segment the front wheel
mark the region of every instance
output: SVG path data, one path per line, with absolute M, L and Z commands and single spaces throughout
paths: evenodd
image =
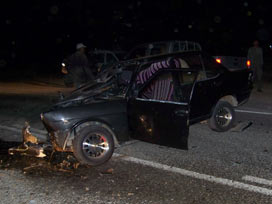
M 209 121 L 209 127 L 213 130 L 220 132 L 224 132 L 227 131 L 233 127 L 235 122 L 236 117 L 235 115 L 235 111 L 232 105 L 229 103 L 225 101 L 219 101 L 214 109 L 212 116 Z
M 75 156 L 80 163 L 96 166 L 100 165 L 108 161 L 111 157 L 113 153 L 114 149 L 114 142 L 112 134 L 105 128 L 101 126 L 95 125 L 91 125 L 93 126 L 87 126 L 80 130 L 73 141 L 73 152 Z

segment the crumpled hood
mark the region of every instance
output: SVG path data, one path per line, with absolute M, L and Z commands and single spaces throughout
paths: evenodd
M 112 78 L 113 79 L 106 81 L 108 82 L 100 82 L 94 81 L 86 84 L 78 89 L 77 89 L 54 105 L 53 108 L 64 107 L 87 104 L 94 102 L 98 102 L 102 100 L 111 100 L 109 99 L 124 97 L 124 94 L 122 94 L 124 88 L 120 87 L 117 86 L 116 80 Z
M 75 124 L 80 121 L 92 118 L 98 117 L 106 121 L 110 116 L 114 117 L 119 114 L 125 114 L 127 109 L 126 103 L 127 103 L 125 99 L 121 99 L 117 100 L 110 100 L 86 104 L 78 106 L 69 106 L 65 107 L 63 106 L 58 108 L 52 109 L 41 114 L 41 118 L 45 126 L 48 131 L 66 130 L 71 128 Z

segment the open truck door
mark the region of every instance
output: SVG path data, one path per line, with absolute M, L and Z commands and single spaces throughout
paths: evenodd
M 136 139 L 156 144 L 178 148 L 183 149 L 188 149 L 189 122 L 190 104 L 190 100 L 196 77 L 196 73 L 186 70 L 173 71 L 167 70 L 158 73 L 139 88 L 137 95 L 135 97 L 131 97 L 128 102 L 128 110 L 129 124 L 134 134 L 131 136 Z M 183 83 L 184 79 L 188 81 L 189 78 L 189 83 Z

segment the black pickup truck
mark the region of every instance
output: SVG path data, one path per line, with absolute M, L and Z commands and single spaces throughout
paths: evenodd
M 179 53 L 164 54 L 128 62 L 120 62 L 114 70 L 118 70 L 94 82 L 90 82 L 56 104 L 48 111 L 41 114 L 41 118 L 49 134 L 54 147 L 58 151 L 68 151 L 73 152 L 76 158 L 83 163 L 93 165 L 99 165 L 111 158 L 115 147 L 120 143 L 133 138 L 156 144 L 186 149 L 188 145 L 189 126 L 208 119 L 211 129 L 220 132 L 229 130 L 233 126 L 235 119 L 234 107 L 241 105 L 249 99 L 252 88 L 252 73 L 250 69 L 231 71 L 218 62 L 214 58 L 197 51 L 184 51 Z

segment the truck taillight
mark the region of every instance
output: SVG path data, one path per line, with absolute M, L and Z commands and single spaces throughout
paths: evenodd
M 218 58 L 216 60 L 217 63 L 221 64 L 221 60 L 222 59 Z
M 247 68 L 250 68 L 251 64 L 251 61 L 249 60 L 246 61 Z

